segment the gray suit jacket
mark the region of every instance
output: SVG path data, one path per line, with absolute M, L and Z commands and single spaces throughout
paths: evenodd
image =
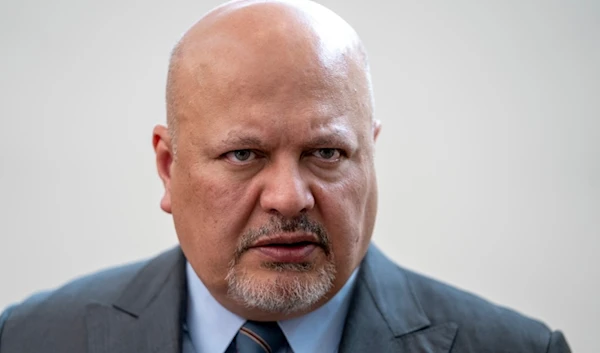
M 59 289 L 34 296 L 22 303 L 6 310 L 0 318 L 0 353 L 52 353 L 57 352 L 120 353 L 145 352 L 180 353 L 182 343 L 182 323 L 185 318 L 187 297 L 185 270 L 185 260 L 179 248 L 175 248 L 151 260 L 106 271 L 74 281 Z M 389 352 L 418 353 L 478 353 L 495 352 L 502 353 L 571 352 L 561 332 L 552 332 L 543 324 L 492 304 L 472 295 L 398 267 L 372 245 L 361 267 L 341 343 L 340 353 L 362 352 L 373 353 Z

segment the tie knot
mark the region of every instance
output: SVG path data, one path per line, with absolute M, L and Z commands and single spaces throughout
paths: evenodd
M 238 353 L 274 353 L 286 346 L 286 339 L 282 331 L 276 322 L 265 322 L 247 321 L 241 328 L 236 337 L 236 345 Z

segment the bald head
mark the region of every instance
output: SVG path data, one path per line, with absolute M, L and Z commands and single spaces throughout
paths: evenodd
M 191 102 L 209 104 L 214 101 L 215 95 L 230 96 L 232 91 L 249 92 L 256 96 L 273 95 L 274 90 L 294 90 L 300 87 L 316 95 L 326 95 L 341 89 L 359 95 L 357 109 L 363 110 L 363 114 L 372 118 L 373 101 L 369 69 L 365 51 L 355 31 L 340 17 L 328 9 L 312 1 L 298 0 L 246 0 L 229 2 L 209 12 L 186 32 L 174 48 L 170 62 L 167 86 L 167 113 L 169 129 L 174 141 L 177 135 L 176 127 L 193 112 L 185 112 Z

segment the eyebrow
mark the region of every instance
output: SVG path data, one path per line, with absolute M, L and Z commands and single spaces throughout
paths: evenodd
M 308 141 L 308 145 L 314 147 L 342 147 L 350 149 L 356 148 L 357 143 L 355 135 L 346 129 L 342 128 L 335 128 L 326 132 L 322 135 L 316 137 Z
M 351 144 L 352 139 L 347 135 L 343 133 L 336 132 L 322 136 L 318 136 L 310 140 L 309 140 L 308 144 L 312 146 L 333 146 L 341 144 L 346 145 Z
M 252 136 L 247 136 L 231 135 L 221 141 L 224 144 L 232 146 L 249 146 L 261 148 L 265 147 L 262 141 L 258 137 Z
M 334 146 L 350 147 L 355 145 L 355 140 L 347 133 L 337 130 L 339 131 L 331 131 L 326 133 L 326 134 L 309 139 L 305 144 L 306 146 L 315 147 L 336 147 Z M 240 148 L 249 147 L 261 149 L 267 149 L 268 146 L 259 138 L 251 135 L 245 136 L 234 134 L 232 134 L 220 141 L 221 143 L 227 146 L 231 146 L 234 148 Z

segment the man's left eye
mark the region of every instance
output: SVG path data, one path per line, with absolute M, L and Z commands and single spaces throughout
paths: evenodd
M 314 154 L 312 155 L 321 159 L 330 161 L 339 159 L 341 157 L 341 153 L 339 149 L 333 148 L 324 148 L 316 150 L 311 154 Z

